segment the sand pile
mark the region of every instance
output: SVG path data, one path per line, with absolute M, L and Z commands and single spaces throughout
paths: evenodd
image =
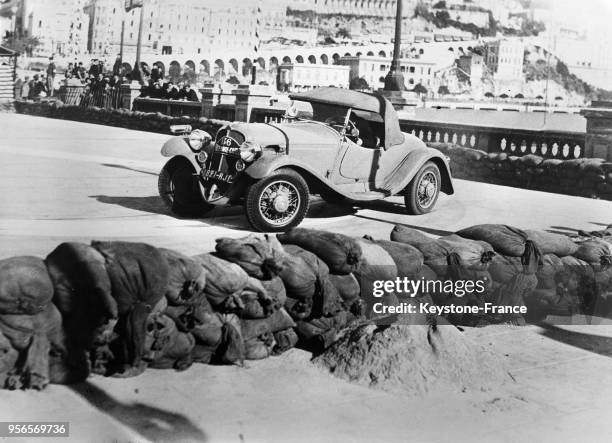
M 389 326 L 367 325 L 361 326 L 346 333 L 343 338 L 314 360 L 316 364 L 327 368 L 336 376 L 359 384 L 395 392 L 402 392 L 409 395 L 419 395 L 428 392 L 443 391 L 488 390 L 513 381 L 496 356 L 483 347 L 470 341 L 456 327 L 449 325 L 430 326 L 394 324 Z

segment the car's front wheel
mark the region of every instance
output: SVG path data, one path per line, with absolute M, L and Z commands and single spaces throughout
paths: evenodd
M 165 205 L 175 214 L 181 217 L 198 217 L 203 215 L 214 207 L 204 200 L 198 188 L 197 182 L 194 182 L 194 176 L 195 170 L 188 160 L 180 157 L 175 157 L 166 163 L 159 175 L 158 184 L 159 193 Z
M 249 187 L 246 194 L 245 203 L 246 216 L 253 227 L 261 232 L 280 232 L 299 225 L 305 217 L 309 207 L 309 188 L 303 177 L 295 171 L 287 168 L 282 168 L 275 171 L 267 177 L 256 182 Z
M 425 214 L 432 211 L 439 196 L 441 183 L 441 175 L 438 166 L 434 163 L 430 161 L 423 165 L 415 177 L 406 189 L 404 195 L 405 203 L 408 213 L 415 215 Z

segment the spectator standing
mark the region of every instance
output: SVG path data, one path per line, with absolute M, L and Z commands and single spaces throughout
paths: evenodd
M 14 89 L 14 95 L 15 99 L 19 99 L 21 98 L 23 93 L 24 81 L 19 77 L 15 80 Z
M 191 84 L 185 84 L 184 88 L 180 91 L 179 99 L 195 102 L 199 101 L 199 99 L 195 90 L 191 88 Z
M 113 67 L 113 75 L 118 76 L 120 76 L 122 72 L 122 60 L 120 55 L 117 55 Z
M 49 63 L 46 71 L 47 75 L 47 94 L 52 97 L 54 90 L 54 84 L 56 71 L 56 67 L 55 65 L 53 56 L 49 57 Z
M 16 98 L 23 99 L 28 99 L 29 97 L 30 86 L 31 82 L 29 77 L 27 76 L 26 75 L 23 85 L 21 93 L 21 95 Z

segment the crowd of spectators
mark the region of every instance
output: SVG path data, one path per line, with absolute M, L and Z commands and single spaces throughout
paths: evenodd
M 115 107 L 119 104 L 120 96 L 118 92 L 122 84 L 131 82 L 136 73 L 128 72 L 118 56 L 112 67 L 106 66 L 104 61 L 94 59 L 88 67 L 81 61 L 70 62 L 65 69 L 57 69 L 51 56 L 46 70 L 24 79 L 18 78 L 15 84 L 16 97 L 24 99 L 36 100 L 44 97 L 51 97 L 60 86 L 84 86 L 84 88 L 68 88 L 70 96 L 62 96 L 63 100 L 71 104 L 79 104 L 83 106 Z M 150 70 L 143 64 L 141 73 L 143 80 L 140 97 L 146 97 L 160 99 L 192 101 L 196 103 L 200 99 L 195 89 L 187 82 L 182 81 L 175 83 L 170 79 L 164 80 L 164 72 L 156 65 Z M 61 73 L 56 76 L 56 70 Z
M 199 101 L 199 98 L 196 92 L 189 83 L 183 82 L 174 83 L 170 80 L 164 82 L 163 78 L 159 78 L 156 80 L 150 79 L 148 84 L 141 89 L 140 97 L 144 97 L 160 99 L 174 100 Z

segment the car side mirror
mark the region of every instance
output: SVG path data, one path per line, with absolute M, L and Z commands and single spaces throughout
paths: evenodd
M 171 125 L 170 128 L 170 132 L 175 135 L 180 135 L 189 133 L 193 130 L 192 129 L 191 125 Z

